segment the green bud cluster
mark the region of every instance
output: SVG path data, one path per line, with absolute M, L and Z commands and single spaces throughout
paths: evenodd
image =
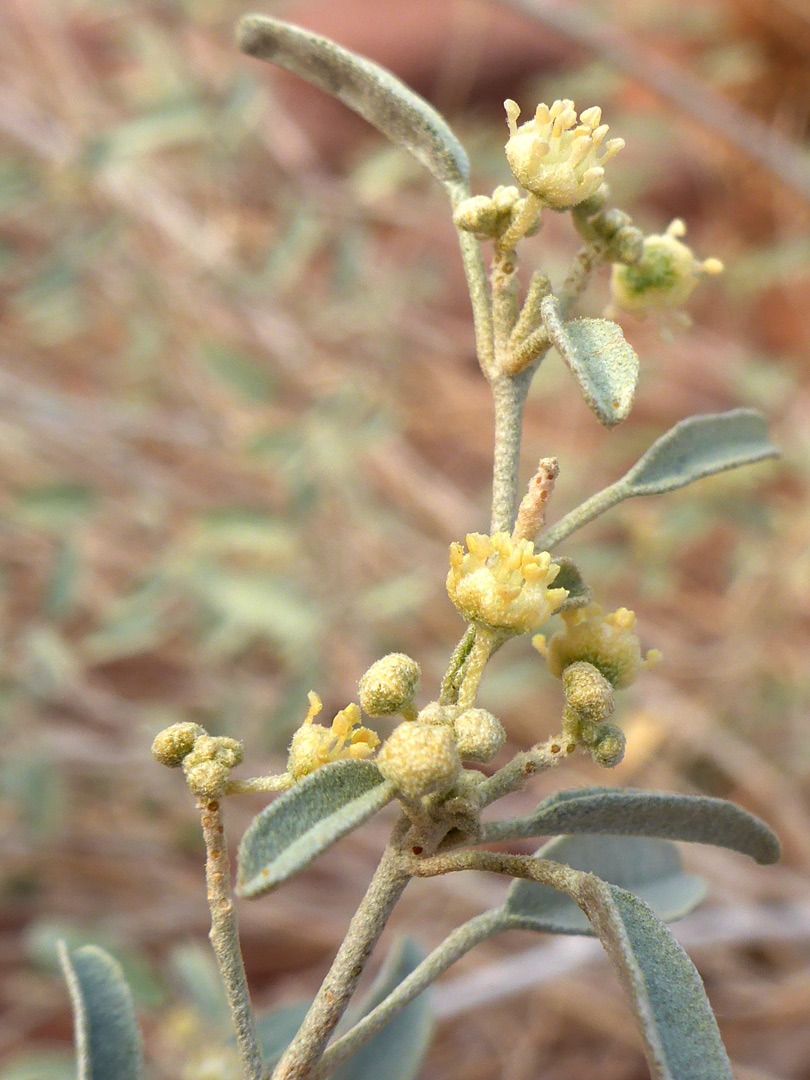
M 158 762 L 169 767 L 182 767 L 190 790 L 199 797 L 215 799 L 220 797 L 228 780 L 231 769 L 240 764 L 243 756 L 243 748 L 241 743 L 231 738 L 222 736 L 212 737 L 198 724 L 186 722 L 173 725 L 158 734 L 152 744 L 152 753 Z

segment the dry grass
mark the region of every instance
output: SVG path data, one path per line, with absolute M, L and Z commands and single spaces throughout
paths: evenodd
M 65 992 L 42 959 L 53 922 L 110 942 L 152 965 L 137 984 L 151 1046 L 171 947 L 207 931 L 193 807 L 178 777 L 154 767 L 147 750 L 155 729 L 181 717 L 242 738 L 254 767 L 279 756 L 313 686 L 331 709 L 345 705 L 366 666 L 391 647 L 413 652 L 423 665 L 425 688 L 435 685 L 460 625 L 442 590 L 447 543 L 485 522 L 491 423 L 486 390 L 473 358 L 468 306 L 442 196 L 419 171 L 337 107 L 237 55 L 229 44 L 236 0 L 208 4 L 11 1 L 0 12 L 0 169 L 3 354 L 0 369 L 3 596 L 0 966 L 0 1059 L 70 1039 Z M 615 782 L 724 795 L 764 816 L 784 839 L 785 862 L 767 870 L 703 849 L 687 856 L 712 882 L 711 901 L 736 929 L 740 911 L 786 912 L 760 932 L 714 929 L 693 949 L 741 1080 L 810 1078 L 809 776 L 810 426 L 807 205 L 769 173 L 644 86 L 643 72 L 616 74 L 608 48 L 599 56 L 485 3 L 286 4 L 284 14 L 369 52 L 452 112 L 471 150 L 481 189 L 504 179 L 498 157 L 503 96 L 596 96 L 630 147 L 617 160 L 615 194 L 649 230 L 685 215 L 696 251 L 723 257 L 729 272 L 694 303 L 695 328 L 664 345 L 651 324 L 626 326 L 646 365 L 636 409 L 621 431 L 607 439 L 551 359 L 529 404 L 525 465 L 552 451 L 561 458 L 558 513 L 615 476 L 663 429 L 688 413 L 752 404 L 767 412 L 785 460 L 715 479 L 666 499 L 627 504 L 571 542 L 570 552 L 606 601 L 636 607 L 647 643 L 663 648 L 666 663 L 623 703 L 631 750 Z M 628 1015 L 598 960 L 510 999 L 498 984 L 487 1004 L 458 1015 L 476 972 L 538 942 L 509 934 L 466 958 L 425 1072 L 426 1080 L 569 1080 L 595 1071 L 601 1080 L 640 1080 L 647 1074 Z M 716 4 L 622 5 L 622 28 L 652 61 L 661 53 L 801 146 L 808 139 L 810 19 L 788 0 L 717 0 Z M 384 821 L 347 840 L 271 901 L 241 907 L 251 981 L 261 1001 L 285 1001 L 314 987 L 371 870 L 384 834 Z M 498 658 L 484 694 L 520 747 L 554 725 L 558 693 L 522 645 Z M 414 886 L 394 924 L 429 943 L 500 893 L 497 882 L 462 877 Z M 563 221 L 551 221 L 542 237 L 551 274 L 563 272 L 574 245 Z M 594 770 L 580 763 L 554 785 L 600 782 Z M 260 804 L 233 807 L 234 837 Z

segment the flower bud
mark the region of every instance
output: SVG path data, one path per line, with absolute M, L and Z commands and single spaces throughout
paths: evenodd
M 562 673 L 562 677 L 567 705 L 583 719 L 598 724 L 612 714 L 615 706 L 613 688 L 595 666 L 583 661 L 578 661 L 566 667 Z
M 394 784 L 398 792 L 408 799 L 417 799 L 434 792 L 444 791 L 450 788 L 460 772 L 461 765 L 453 732 L 449 727 L 421 724 L 414 722 L 404 722 L 397 727 L 382 746 L 376 761 L 382 775 Z
M 202 735 L 196 739 L 193 749 L 183 760 L 183 769 L 189 787 L 193 793 L 200 797 L 216 799 L 220 797 L 229 777 L 230 770 L 241 763 L 243 756 L 242 744 L 236 740 L 224 736 L 216 737 Z
M 458 712 L 458 706 L 450 706 L 440 705 L 438 701 L 433 701 L 428 704 L 418 713 L 417 722 L 421 724 L 432 725 L 439 725 L 452 726 L 454 719 Z
M 420 677 L 420 669 L 418 663 L 406 654 L 392 652 L 374 663 L 361 678 L 358 689 L 361 708 L 370 716 L 381 716 L 394 714 L 411 705 Z
M 185 722 L 172 725 L 162 731 L 155 737 L 151 749 L 152 754 L 158 762 L 172 768 L 180 766 L 185 758 L 192 750 L 197 739 L 206 735 L 205 729 L 196 723 Z
M 620 763 L 625 755 L 626 739 L 623 731 L 611 723 L 600 726 L 596 740 L 589 748 L 594 761 L 603 767 L 608 768 L 614 767 Z
M 462 758 L 480 762 L 488 762 L 493 759 L 505 741 L 506 733 L 500 721 L 492 714 L 482 708 L 472 708 L 466 710 L 456 717 L 453 725 L 458 753 Z

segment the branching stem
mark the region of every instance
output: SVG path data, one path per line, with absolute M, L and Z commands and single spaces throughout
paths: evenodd
M 397 986 L 386 998 L 329 1048 L 311 1074 L 311 1080 L 319 1080 L 327 1076 L 359 1049 L 397 1013 L 412 1001 L 463 955 L 495 933 L 500 928 L 501 920 L 499 910 L 492 910 L 479 915 L 458 927 Z

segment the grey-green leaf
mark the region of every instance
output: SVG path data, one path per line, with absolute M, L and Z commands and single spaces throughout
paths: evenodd
M 277 1063 L 299 1029 L 311 1005 L 311 1000 L 286 1005 L 258 1017 L 256 1024 L 257 1036 L 267 1068 L 272 1069 Z
M 536 855 L 597 876 L 643 897 L 660 918 L 671 921 L 686 914 L 700 902 L 705 894 L 705 884 L 698 878 L 683 871 L 680 856 L 675 846 L 667 841 L 649 838 L 606 836 L 566 836 L 555 839 L 540 849 Z M 590 935 L 594 932 L 586 916 L 568 896 L 551 887 L 520 879 L 511 886 L 504 907 L 507 928 L 527 929 L 547 933 Z
M 393 797 L 393 789 L 373 763 L 361 761 L 339 761 L 318 768 L 258 814 L 248 827 L 239 845 L 237 893 L 252 898 L 263 894 L 297 873 L 336 841 L 367 820 Z
M 387 1080 L 414 1080 L 426 1055 L 432 1031 L 433 1022 L 429 991 L 424 991 L 399 1011 L 366 1043 L 332 1074 L 333 1080 L 378 1080 L 383 1074 Z M 356 1019 L 368 1014 L 378 1005 L 421 963 L 426 955 L 412 939 L 405 938 L 392 948 L 369 991 L 361 1001 Z
M 537 540 L 538 547 L 548 551 L 572 533 L 625 499 L 636 496 L 658 494 L 685 486 L 701 478 L 733 468 L 778 456 L 779 450 L 768 441 L 765 420 L 757 411 L 749 409 L 736 409 L 725 413 L 698 415 L 682 420 L 656 441 L 631 469 L 619 480 L 591 497 L 544 532 Z
M 686 953 L 643 901 L 622 889 L 589 876 L 579 884 L 578 894 L 596 932 L 614 964 L 627 992 L 643 1038 L 653 1080 L 732 1080 L 731 1067 L 699 974 Z
M 554 561 L 559 565 L 560 569 L 558 574 L 554 581 L 554 588 L 562 587 L 568 591 L 568 596 L 558 610 L 565 611 L 585 606 L 591 601 L 592 595 L 591 589 L 587 586 L 581 576 L 579 569 L 568 556 L 556 556 Z
M 119 964 L 107 953 L 96 946 L 83 946 L 71 952 L 61 943 L 60 956 L 63 972 L 69 988 L 73 1010 L 79 1080 L 138 1080 L 142 1076 L 141 1043 L 131 995 Z
M 506 839 L 565 833 L 613 834 L 625 836 L 650 836 L 722 846 L 749 856 L 762 864 L 776 863 L 781 853 L 778 838 L 763 821 L 733 803 L 716 798 L 624 789 L 592 788 L 557 793 L 542 801 L 533 813 L 522 818 L 485 825 L 482 839 L 486 842 Z
M 602 424 L 607 427 L 613 427 L 627 417 L 632 404 L 638 379 L 639 363 L 636 353 L 626 340 L 620 327 L 610 320 L 595 318 L 582 318 L 564 323 L 560 320 L 557 299 L 551 294 L 542 299 L 541 308 L 544 323 L 549 338 L 578 381 L 586 402 Z
M 779 450 L 769 442 L 765 419 L 755 410 L 741 408 L 718 414 L 697 415 L 682 420 L 656 441 L 621 481 L 627 490 L 627 496 L 657 494 L 681 487 L 701 478 L 732 468 L 779 455 Z
M 342 101 L 394 142 L 406 148 L 456 197 L 465 195 L 468 187 L 469 163 L 465 152 L 447 123 L 436 110 L 384 68 L 338 45 L 332 41 L 296 26 L 268 16 L 254 14 L 243 17 L 237 28 L 237 40 L 240 48 L 247 54 L 276 63 Z

